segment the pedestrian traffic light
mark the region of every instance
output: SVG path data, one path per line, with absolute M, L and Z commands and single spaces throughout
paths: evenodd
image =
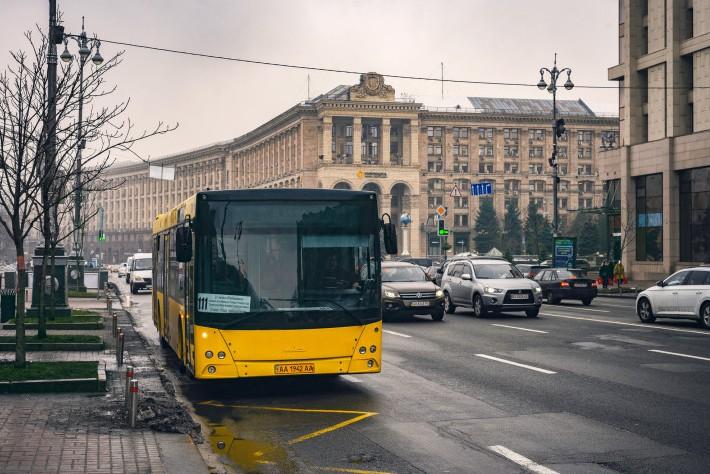
M 98 233 L 98 241 L 105 241 L 105 235 L 103 230 L 99 230 Z
M 438 221 L 438 235 L 441 236 L 445 236 L 449 234 L 449 230 L 445 228 L 445 221 L 442 219 Z
M 555 133 L 558 138 L 563 136 L 566 130 L 565 127 L 565 122 L 563 118 L 557 119 L 557 120 L 555 124 Z

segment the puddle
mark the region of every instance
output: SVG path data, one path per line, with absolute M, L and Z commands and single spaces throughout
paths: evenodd
M 233 428 L 217 424 L 209 424 L 209 440 L 211 448 L 223 461 L 249 473 L 284 472 L 298 472 L 299 470 L 294 462 L 290 460 L 288 454 L 284 448 L 267 441 L 245 439 L 235 432 Z

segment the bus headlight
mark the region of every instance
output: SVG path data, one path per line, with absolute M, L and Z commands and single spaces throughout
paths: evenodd
M 371 345 L 370 348 L 370 352 L 372 353 L 376 352 L 377 348 L 376 349 L 376 345 Z
M 226 356 L 225 352 L 221 351 L 217 353 L 217 355 L 219 359 L 224 359 Z
M 207 370 L 209 374 L 214 374 L 216 371 L 216 367 L 214 366 L 208 366 Z
M 361 354 L 365 354 L 367 350 L 365 346 L 361 346 L 359 349 L 359 353 Z
M 206 351 L 205 353 L 205 357 L 209 359 L 213 357 L 213 352 L 211 351 Z

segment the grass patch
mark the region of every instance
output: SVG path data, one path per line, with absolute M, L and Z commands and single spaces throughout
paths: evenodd
M 26 367 L 21 369 L 15 368 L 13 362 L 6 362 L 0 363 L 0 381 L 14 381 L 55 379 L 90 378 L 97 378 L 97 362 L 94 361 L 90 362 L 27 362 Z
M 84 292 L 73 290 L 68 290 L 67 293 L 68 297 L 77 298 L 96 298 L 97 296 L 97 292 L 93 291 L 93 292 L 86 291 L 88 292 Z
M 96 312 L 91 310 L 81 309 L 72 309 L 71 311 L 71 315 L 74 316 L 94 316 L 98 317 L 100 315 Z
M 46 338 L 40 339 L 35 335 L 25 337 L 25 342 L 30 343 L 100 343 L 102 342 L 100 337 L 95 335 L 75 334 L 64 334 L 56 335 L 48 335 Z M 16 340 L 15 336 L 0 336 L 0 343 L 15 343 Z
M 50 320 L 47 317 L 46 322 L 49 324 L 56 324 L 81 323 L 85 324 L 88 323 L 96 323 L 101 322 L 102 318 L 98 315 L 88 315 L 82 316 L 56 317 Z M 38 324 L 38 318 L 27 318 L 27 316 L 24 320 L 25 324 Z M 13 318 L 12 320 L 8 321 L 8 324 L 16 324 L 16 322 Z

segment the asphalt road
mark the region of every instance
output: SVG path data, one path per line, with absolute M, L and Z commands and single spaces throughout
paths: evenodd
M 578 304 L 544 305 L 539 318 L 530 319 L 514 314 L 474 318 L 470 311 L 460 309 L 437 324 L 425 316 L 384 323 L 384 366 L 381 374 L 317 378 L 294 378 L 205 383 L 178 376 L 181 391 L 209 426 L 211 447 L 223 460 L 249 472 L 337 472 L 360 473 L 390 472 L 475 473 L 539 472 L 543 473 L 668 472 L 708 472 L 710 429 L 710 331 L 701 330 L 692 322 L 662 322 L 649 325 L 640 324 L 634 312 L 632 299 L 597 298 L 589 308 Z M 150 294 L 132 297 L 138 326 L 161 354 L 150 316 Z M 170 353 L 161 352 L 169 369 L 176 369 Z

